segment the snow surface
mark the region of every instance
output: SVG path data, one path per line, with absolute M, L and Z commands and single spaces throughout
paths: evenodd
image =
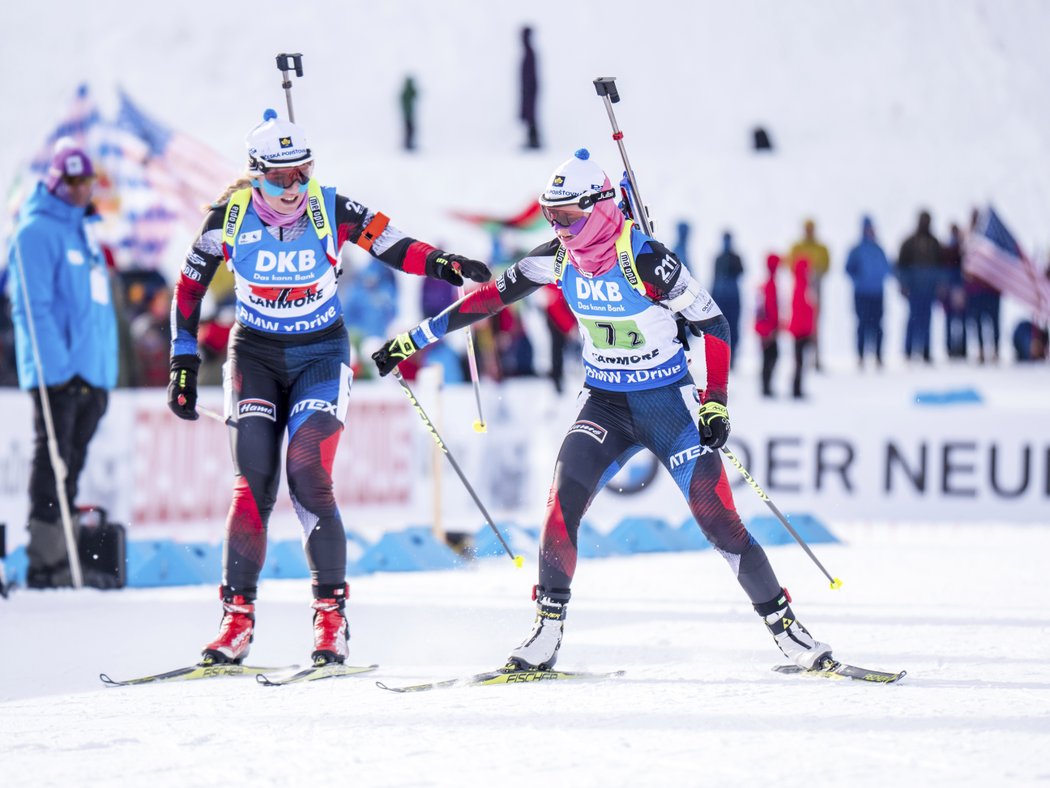
M 714 551 L 581 561 L 560 664 L 564 669 L 626 669 L 624 678 L 595 683 L 463 688 L 400 696 L 376 688 L 374 679 L 393 685 L 453 677 L 496 667 L 530 627 L 534 562 L 516 570 L 509 560 L 489 559 L 474 570 L 366 576 L 352 582 L 351 662 L 382 664 L 375 674 L 279 688 L 263 688 L 250 679 L 223 679 L 158 686 L 104 688 L 96 674 L 125 678 L 190 664 L 217 624 L 218 602 L 202 588 L 20 593 L 0 605 L 0 761 L 5 786 L 430 785 L 580 786 L 733 785 L 956 786 L 1038 785 L 1050 780 L 1050 661 L 1043 564 L 1050 547 L 1050 530 L 1001 524 L 990 528 L 857 523 L 836 528 L 844 544 L 815 546 L 818 558 L 845 583 L 835 592 L 796 545 L 768 551 L 782 581 L 791 588 L 799 617 L 842 658 L 870 668 L 908 669 L 900 684 L 883 686 L 775 675 L 769 669 L 780 656 L 723 562 Z M 270 581 L 261 585 L 253 663 L 283 665 L 307 660 L 311 639 L 307 581 Z

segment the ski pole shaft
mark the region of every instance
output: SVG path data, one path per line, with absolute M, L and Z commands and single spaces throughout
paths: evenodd
M 467 354 L 468 364 L 472 382 L 478 416 L 473 426 L 475 432 L 482 433 L 487 432 L 487 427 L 482 410 L 479 375 L 473 339 L 473 332 L 471 327 L 467 326 L 465 330 L 466 334 Z M 459 288 L 459 295 L 461 299 L 464 295 L 463 288 Z
M 395 368 L 392 373 L 438 446 L 455 471 L 489 526 L 495 534 L 505 551 L 517 567 L 522 567 L 524 558 L 519 555 L 515 555 L 511 549 L 463 472 L 410 388 L 404 379 L 399 369 Z
M 727 447 L 723 446 L 721 450 L 756 493 L 767 505 L 780 522 L 798 543 L 829 581 L 833 590 L 841 587 L 842 583 L 841 579 L 832 576 L 819 561 L 810 548 L 786 518 L 774 504 L 769 497 L 739 460 Z
M 289 72 L 294 70 L 296 77 L 303 77 L 302 55 L 299 53 L 290 54 L 286 53 L 281 53 L 276 56 L 277 69 L 281 71 L 282 77 L 282 87 L 285 91 L 289 121 L 294 123 L 295 119 L 291 93 L 292 83 Z
M 626 176 L 631 187 L 637 206 L 637 217 L 645 234 L 651 236 L 652 230 L 646 206 L 637 185 L 637 180 L 631 167 L 623 141 L 623 133 L 619 127 L 612 107 L 613 103 L 619 102 L 619 96 L 615 83 L 615 77 L 601 77 L 593 80 L 597 93 L 604 103 L 613 131 L 612 137 L 618 147 L 625 169 Z
M 202 415 L 225 425 L 235 426 L 235 423 L 228 422 L 220 413 L 203 406 L 197 405 L 197 411 Z

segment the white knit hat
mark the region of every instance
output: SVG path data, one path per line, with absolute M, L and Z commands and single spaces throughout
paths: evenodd
M 297 166 L 313 160 L 313 154 L 305 134 L 299 127 L 290 122 L 277 119 L 277 114 L 272 108 L 264 111 L 263 122 L 254 128 L 247 136 L 245 140 L 248 151 L 250 171 L 258 173 L 267 169 Z
M 561 164 L 551 175 L 547 187 L 539 199 L 539 204 L 549 206 L 577 202 L 583 195 L 600 193 L 607 179 L 606 174 L 590 157 L 589 150 L 582 148 L 575 152 L 574 156 Z

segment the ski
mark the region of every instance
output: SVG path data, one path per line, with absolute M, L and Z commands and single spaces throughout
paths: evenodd
M 289 675 L 280 675 L 272 671 L 259 672 L 256 676 L 256 681 L 260 684 L 266 686 L 281 686 L 294 683 L 346 676 L 351 676 L 373 671 L 378 668 L 378 663 L 366 666 L 354 666 L 337 663 L 329 663 L 321 666 L 310 666 Z
M 377 681 L 376 685 L 382 689 L 399 693 L 427 691 L 435 689 L 469 686 L 480 686 L 502 684 L 517 684 L 541 681 L 562 680 L 595 680 L 623 676 L 625 671 L 621 670 L 609 672 L 577 672 L 546 670 L 522 670 L 502 668 L 498 670 L 480 673 L 472 676 L 414 685 L 395 687 Z
M 99 674 L 101 681 L 108 686 L 128 686 L 152 683 L 225 677 L 251 676 L 295 669 L 298 666 L 281 667 L 264 667 L 225 663 L 203 664 L 197 664 L 193 665 L 158 674 L 149 675 L 122 681 L 114 680 L 104 673 Z
M 824 661 L 820 668 L 806 669 L 794 664 L 780 665 L 773 667 L 773 671 L 784 674 L 795 674 L 839 680 L 848 679 L 867 682 L 888 684 L 897 682 L 906 675 L 906 671 L 890 672 L 867 669 L 829 659 Z

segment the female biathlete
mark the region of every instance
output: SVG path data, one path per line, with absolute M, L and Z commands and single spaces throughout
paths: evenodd
M 449 333 L 493 314 L 552 282 L 560 287 L 581 328 L 585 377 L 578 416 L 564 439 L 557 460 L 540 546 L 536 623 L 527 638 L 509 655 L 509 667 L 550 669 L 557 660 L 577 557 L 577 533 L 583 514 L 596 493 L 643 446 L 659 458 L 675 480 L 705 536 L 725 558 L 783 653 L 796 664 L 809 669 L 831 655 L 831 647 L 815 640 L 797 620 L 763 550 L 746 529 L 736 511 L 726 473 L 717 449 L 725 443 L 731 430 L 726 405 L 730 353 L 728 323 L 712 299 L 671 251 L 626 220 L 616 204 L 616 190 L 583 148 L 554 171 L 539 202 L 557 237 L 512 265 L 492 283 L 477 289 L 439 315 L 389 342 L 372 356 L 384 376 L 409 355 Z M 695 346 L 703 345 L 708 376 L 699 392 L 687 365 L 686 341 L 691 334 Z
M 352 242 L 396 270 L 462 284 L 462 275 L 482 283 L 492 277 L 484 263 L 446 252 L 402 234 L 385 216 L 320 185 L 313 177 L 314 156 L 302 130 L 268 110 L 262 123 L 247 135 L 248 176 L 232 185 L 207 214 L 198 238 L 192 243 L 173 296 L 170 407 L 180 419 L 197 419 L 197 335 L 202 299 L 218 267 L 225 262 L 235 278 L 236 322 L 230 336 L 224 378 L 225 416 L 230 426 L 235 478 L 233 498 L 226 525 L 221 594 L 223 613 L 219 635 L 203 649 L 203 663 L 242 663 L 254 636 L 254 604 L 267 541 L 267 524 L 275 502 L 280 476 L 280 449 L 285 430 L 288 437 L 286 457 L 289 491 L 302 527 L 313 587 L 314 664 L 345 661 L 349 634 L 346 618 L 346 538 L 333 491 L 332 467 L 346 416 L 351 384 L 349 341 L 336 295 L 340 247 Z

